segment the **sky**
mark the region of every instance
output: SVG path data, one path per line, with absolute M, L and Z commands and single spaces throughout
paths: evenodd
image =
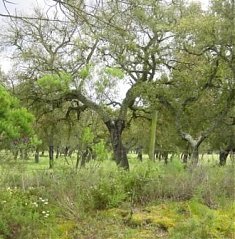
M 37 7 L 42 7 L 42 8 L 46 6 L 45 2 L 49 3 L 52 1 L 48 0 L 8 0 L 9 3 L 6 3 L 7 11 L 3 3 L 3 0 L 0 0 L 0 14 L 8 14 L 7 10 L 8 10 L 10 14 L 14 15 L 16 11 L 18 14 L 22 13 L 26 14 L 30 14 L 36 6 Z M 11 62 L 9 58 L 5 54 L 0 51 L 0 69 L 7 73 L 8 72 L 10 71 L 11 67 Z M 3 17 L 0 17 L 0 28 L 3 23 L 4 19 Z
M 9 3 L 6 3 L 6 5 L 11 14 L 15 12 L 15 10 L 18 12 L 30 13 L 35 6 L 44 6 L 45 4 L 45 2 L 50 2 L 50 0 L 8 0 Z M 0 0 L 0 13 L 7 13 L 3 3 L 3 0 Z
M 52 3 L 52 1 L 50 0 L 8 0 L 8 2 L 12 2 L 14 4 L 8 3 L 6 4 L 7 8 L 11 14 L 14 14 L 15 12 L 19 13 L 23 13 L 30 14 L 35 7 L 38 6 L 43 8 L 44 7 L 48 4 Z M 4 72 L 8 72 L 10 70 L 11 66 L 10 60 L 7 56 L 0 52 L 0 70 L 1 68 Z M 3 1 L 4 0 L 0 0 L 0 14 L 7 14 L 7 12 L 4 6 Z M 208 1 L 210 0 L 188 0 L 191 1 L 197 1 L 201 2 L 203 9 L 206 9 L 208 5 Z M 4 18 L 0 17 L 0 28 L 3 20 L 3 19 Z

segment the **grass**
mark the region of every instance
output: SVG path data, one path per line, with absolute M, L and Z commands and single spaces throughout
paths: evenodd
M 117 168 L 114 162 L 107 160 L 100 162 L 89 162 L 84 169 L 74 170 L 74 163 L 72 158 L 69 166 L 63 159 L 55 159 L 55 169 L 48 170 L 48 158 L 41 158 L 40 163 L 36 165 L 32 160 L 15 162 L 11 160 L 1 164 L 0 187 L 0 239 L 26 239 L 30 238 L 73 239 L 102 239 L 109 238 L 142 239 L 146 238 L 187 239 L 213 238 L 228 239 L 234 238 L 235 225 L 234 220 L 235 215 L 234 192 L 234 167 L 230 165 L 219 167 L 205 159 L 197 169 L 185 169 L 179 160 L 175 159 L 167 165 L 162 162 L 152 162 L 145 160 L 141 163 L 130 154 L 131 171 L 127 172 Z

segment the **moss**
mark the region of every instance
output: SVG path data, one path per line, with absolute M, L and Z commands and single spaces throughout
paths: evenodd
M 121 219 L 127 217 L 130 212 L 130 210 L 126 210 L 118 208 L 111 208 L 113 209 L 109 209 L 102 212 L 102 215 L 105 217 L 110 217 L 116 219 L 114 218 L 118 219 Z
M 57 225 L 55 229 L 54 227 L 54 231 L 56 231 L 56 235 L 55 239 L 71 239 L 71 235 L 76 228 L 76 223 L 74 221 L 66 220 L 61 220 L 57 222 Z
M 142 230 L 140 230 L 131 237 L 128 239 L 151 239 L 156 238 L 155 234 L 150 230 L 144 229 Z
M 221 209 L 219 210 L 211 209 L 197 201 L 190 201 L 186 203 L 190 213 L 188 218 L 186 219 L 181 218 L 178 222 L 175 227 L 170 230 L 169 237 L 170 239 L 193 238 L 209 239 L 210 238 L 217 239 L 215 238 L 221 239 L 219 238 L 228 239 L 233 238 L 235 232 L 234 227 L 234 216 L 235 216 L 233 208 L 227 209 Z
M 150 225 L 155 226 L 162 229 L 166 231 L 170 228 L 174 227 L 179 216 L 178 217 L 177 213 L 163 204 L 163 205 L 148 207 L 143 210 L 133 213 L 132 219 L 131 220 L 132 224 L 139 225 L 139 226 L 146 225 Z

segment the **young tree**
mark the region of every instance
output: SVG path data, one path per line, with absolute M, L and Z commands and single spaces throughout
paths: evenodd
M 2 143 L 7 140 L 12 140 L 23 137 L 29 137 L 32 132 L 32 128 L 33 116 L 24 108 L 20 107 L 20 105 L 17 99 L 10 94 L 1 84 L 0 86 L 0 143 Z

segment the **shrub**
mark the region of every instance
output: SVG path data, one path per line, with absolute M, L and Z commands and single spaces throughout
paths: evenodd
M 39 229 L 45 227 L 44 225 L 48 223 L 53 216 L 53 212 L 48 208 L 48 200 L 44 198 L 38 196 L 34 193 L 34 189 L 30 189 L 26 191 L 24 191 L 18 188 L 12 188 L 8 187 L 7 189 L 1 189 L 0 196 L 0 235 L 4 238 L 29 238 L 29 231 L 31 236 L 35 236 Z

